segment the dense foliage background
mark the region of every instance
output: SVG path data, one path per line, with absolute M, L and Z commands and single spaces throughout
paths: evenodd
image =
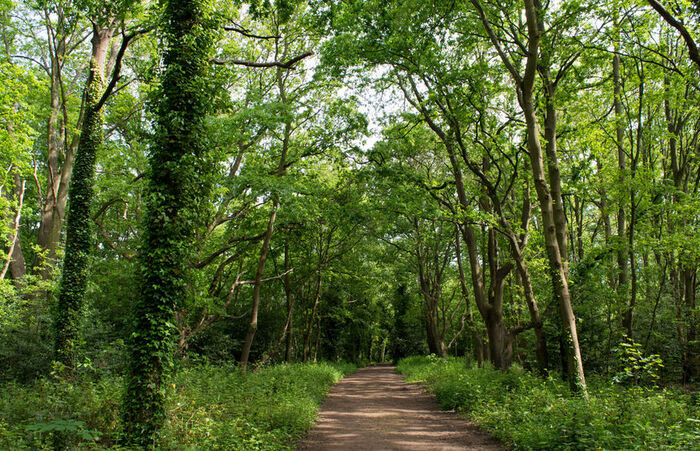
M 0 440 L 38 446 L 115 445 L 122 421 L 139 423 L 140 414 L 107 416 L 104 406 L 121 407 L 123 376 L 139 394 L 156 382 L 158 395 L 138 402 L 162 406 L 163 444 L 223 440 L 213 392 L 240 391 L 249 402 L 276 372 L 322 371 L 329 382 L 340 377 L 331 367 L 272 366 L 284 362 L 380 362 L 429 353 L 499 370 L 449 369 L 447 378 L 470 388 L 521 376 L 528 391 L 514 401 L 488 395 L 480 417 L 495 429 L 503 419 L 487 413 L 521 409 L 543 391 L 562 403 L 591 403 L 595 415 L 622 421 L 618 407 L 642 415 L 667 402 L 669 416 L 653 428 L 678 427 L 677 436 L 649 436 L 649 446 L 684 446 L 697 437 L 696 409 L 700 359 L 697 295 L 700 240 L 700 61 L 697 55 L 700 9 L 692 2 L 624 0 L 541 2 L 531 1 L 310 1 L 248 2 L 184 1 L 0 0 L 0 376 L 4 392 L 0 409 Z M 178 403 L 192 400 L 198 407 L 181 407 L 198 423 L 190 439 Z M 289 446 L 308 426 L 291 425 L 282 442 Z M 565 381 L 584 399 L 570 402 L 558 381 Z M 267 425 L 286 413 L 255 413 Z M 616 448 L 618 435 L 635 436 L 636 431 L 621 430 L 606 439 Z M 619 390 L 650 389 L 637 401 Z M 456 393 L 452 407 L 471 405 Z M 278 439 L 255 437 L 274 449 Z M 320 402 L 323 390 L 308 395 Z

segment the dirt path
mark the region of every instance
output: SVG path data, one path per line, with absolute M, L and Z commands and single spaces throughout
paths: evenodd
M 433 397 L 423 391 L 420 385 L 405 383 L 393 366 L 374 366 L 361 369 L 340 381 L 331 391 L 321 407 L 318 425 L 299 446 L 298 450 L 501 450 L 502 446 L 494 439 L 452 412 L 441 411 Z

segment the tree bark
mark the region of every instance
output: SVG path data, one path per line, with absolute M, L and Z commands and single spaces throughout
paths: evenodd
M 81 312 L 88 275 L 88 261 L 92 244 L 90 207 L 92 201 L 97 149 L 101 146 L 103 140 L 102 121 L 102 108 L 99 102 L 103 94 L 105 62 L 114 31 L 112 27 L 103 28 L 93 25 L 93 33 L 89 75 L 86 84 L 84 98 L 85 110 L 75 162 L 75 168 L 69 192 L 70 204 L 67 221 L 67 231 L 66 248 L 55 323 L 55 348 L 56 358 L 71 374 L 76 364 L 75 357 L 75 348 L 78 337 Z
M 65 20 L 63 9 L 59 6 L 56 11 L 58 23 L 55 29 L 51 28 L 48 13 L 45 19 L 48 34 L 52 41 L 49 46 L 50 60 L 50 93 L 49 116 L 47 124 L 47 182 L 45 199 L 40 199 L 41 216 L 37 239 L 37 243 L 44 252 L 34 263 L 43 279 L 50 279 L 57 256 L 56 252 L 60 241 L 62 228 L 65 217 L 69 185 L 73 168 L 73 160 L 77 139 L 69 141 L 65 132 L 67 115 L 64 89 L 62 78 L 62 66 L 67 54 L 67 36 L 60 30 L 64 28 Z M 62 164 L 58 163 L 63 149 L 64 156 Z M 76 128 L 82 128 L 80 117 Z
M 461 292 L 467 308 L 467 316 L 468 326 L 472 336 L 473 352 L 474 359 L 476 360 L 479 367 L 483 367 L 484 356 L 483 341 L 474 320 L 468 291 L 466 281 L 462 260 L 460 239 L 460 226 L 456 225 L 455 247 L 456 257 L 458 268 Z
M 293 325 L 293 312 L 294 300 L 292 296 L 290 277 L 288 272 L 290 268 L 290 264 L 289 245 L 288 238 L 285 239 L 284 258 L 284 267 L 286 274 L 283 281 L 284 285 L 287 308 L 287 322 L 285 350 L 285 362 L 290 363 L 292 359 L 292 348 L 294 328 Z
M 317 278 L 313 304 L 311 311 L 308 326 L 304 338 L 302 357 L 302 361 L 307 364 L 311 351 L 311 342 L 313 333 L 313 329 L 316 316 L 317 309 L 320 301 L 322 284 L 322 273 L 321 269 L 322 263 L 322 246 L 319 250 L 319 258 L 317 272 Z M 322 238 L 318 242 L 322 244 Z
M 549 181 L 549 186 L 556 237 L 562 265 L 564 270 L 564 274 L 568 275 L 568 268 L 569 258 L 567 232 L 567 223 L 561 185 L 561 177 L 558 163 L 556 130 L 557 124 L 557 113 L 555 105 L 555 101 L 556 87 L 549 78 L 548 68 L 544 70 L 545 75 L 544 79 L 545 87 L 545 102 L 546 106 L 544 119 L 545 131 L 545 148 L 547 159 L 547 170 Z
M 616 142 L 618 154 L 618 183 L 621 190 L 627 185 L 627 169 L 626 156 L 624 148 L 624 136 L 623 115 L 621 99 L 620 58 L 618 54 L 613 55 L 613 75 L 614 93 L 613 102 L 615 117 Z M 626 230 L 627 226 L 624 205 L 621 201 L 618 208 L 617 221 L 617 264 L 618 268 L 617 281 L 617 292 L 619 297 L 627 304 L 628 282 L 628 256 L 626 238 Z M 623 316 L 622 326 L 627 332 L 628 336 L 632 339 L 631 322 L 631 310 L 626 309 Z
M 163 2 L 161 26 L 164 48 L 161 55 L 163 67 L 155 109 L 154 137 L 149 156 L 148 197 L 141 235 L 141 291 L 134 310 L 134 332 L 130 337 L 129 352 L 130 360 L 122 412 L 124 428 L 123 442 L 128 448 L 149 449 L 155 447 L 158 430 L 166 418 L 166 377 L 173 364 L 174 313 L 183 300 L 186 289 L 185 273 L 189 270 L 193 252 L 191 244 L 201 219 L 195 208 L 209 198 L 211 163 L 206 164 L 209 150 L 203 138 L 206 132 L 205 119 L 211 107 L 211 99 L 203 87 L 209 70 L 207 58 L 214 42 L 203 0 L 169 0 Z
M 247 333 L 245 337 L 240 360 L 240 367 L 244 373 L 246 370 L 253 341 L 258 325 L 258 315 L 260 300 L 260 292 L 265 265 L 270 242 L 273 233 L 275 221 L 279 204 L 278 200 L 275 199 L 268 223 L 262 246 L 254 281 L 254 287 L 253 300 L 249 325 Z
M 572 389 L 586 393 L 586 385 L 575 317 L 572 307 L 565 266 L 559 241 L 552 196 L 546 183 L 542 150 L 539 137 L 539 129 L 534 100 L 534 86 L 539 48 L 540 32 L 538 24 L 538 15 L 542 13 L 533 0 L 524 0 L 529 40 L 527 61 L 524 74 L 520 82 L 520 102 L 526 119 L 528 149 L 533 177 L 542 215 L 544 239 L 554 287 L 558 298 L 568 357 L 569 383 Z

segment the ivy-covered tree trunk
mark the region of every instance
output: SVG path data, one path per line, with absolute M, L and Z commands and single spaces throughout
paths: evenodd
M 209 53 L 212 41 L 202 0 L 164 0 L 162 34 L 164 53 L 160 87 L 155 101 L 156 129 L 149 162 L 148 194 L 142 232 L 141 265 L 141 295 L 135 308 L 134 329 L 130 344 L 130 365 L 123 411 L 126 444 L 143 448 L 154 446 L 157 431 L 165 419 L 165 377 L 172 366 L 174 337 L 173 317 L 176 306 L 181 302 L 185 288 L 184 276 L 191 258 L 191 243 L 201 212 L 201 201 L 207 197 L 210 183 L 207 174 L 211 167 L 205 143 L 205 119 L 210 103 L 205 84 Z
M 67 218 L 67 233 L 64 263 L 55 323 L 55 345 L 56 359 L 71 371 L 75 364 L 75 344 L 78 337 L 79 322 L 87 280 L 88 260 L 92 243 L 90 209 L 93 194 L 96 154 L 99 147 L 103 142 L 101 98 L 103 94 L 105 62 L 113 34 L 112 27 L 104 28 L 94 25 L 93 30 L 90 69 L 84 95 L 84 112 L 79 143 L 75 159 L 69 193 L 69 208 Z

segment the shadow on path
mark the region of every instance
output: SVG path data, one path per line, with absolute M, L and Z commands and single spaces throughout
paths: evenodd
M 452 412 L 441 411 L 433 396 L 424 392 L 420 385 L 405 383 L 393 366 L 379 365 L 364 368 L 345 378 L 335 385 L 321 407 L 317 425 L 299 445 L 297 450 L 504 450 L 499 442 Z

